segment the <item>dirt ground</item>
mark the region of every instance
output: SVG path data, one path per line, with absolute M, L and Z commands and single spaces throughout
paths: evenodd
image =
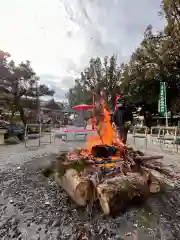
M 0 239 L 28 239 L 53 240 L 58 239 L 77 240 L 77 233 L 83 225 L 87 226 L 91 234 L 91 239 L 102 239 L 149 240 L 153 239 L 173 240 L 180 239 L 180 189 L 177 183 L 175 188 L 168 188 L 162 193 L 150 198 L 146 203 L 139 206 L 133 206 L 124 213 L 120 213 L 115 217 L 106 217 L 101 214 L 99 210 L 95 209 L 90 217 L 87 209 L 77 207 L 68 197 L 65 192 L 61 189 L 50 179 L 45 178 L 41 173 L 43 168 L 54 158 L 54 154 L 61 150 L 72 149 L 76 146 L 81 146 L 83 143 L 70 143 L 66 144 L 58 140 L 56 146 L 48 144 L 41 146 L 41 148 L 25 148 L 23 144 L 16 146 L 0 147 L 0 232 Z M 165 164 L 172 165 L 176 171 L 179 168 L 180 162 L 179 154 L 173 154 L 169 151 L 163 152 Z M 147 151 L 151 152 L 152 155 L 161 152 L 157 146 L 149 146 Z M 138 141 L 137 146 L 142 150 L 144 149 L 143 142 Z M 132 144 L 131 136 L 128 142 Z

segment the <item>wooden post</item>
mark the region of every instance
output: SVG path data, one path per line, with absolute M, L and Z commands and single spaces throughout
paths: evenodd
M 95 104 L 95 95 L 93 91 L 93 103 L 92 116 L 92 130 L 95 130 L 95 110 L 94 112 Z

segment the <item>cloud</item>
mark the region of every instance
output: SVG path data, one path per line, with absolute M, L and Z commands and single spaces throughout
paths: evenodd
M 74 84 L 72 79 L 78 76 L 83 69 L 87 65 L 90 58 L 96 56 L 102 57 L 116 53 L 119 62 L 127 60 L 131 54 L 139 44 L 143 37 L 144 30 L 148 24 L 152 24 L 155 31 L 161 30 L 164 25 L 164 20 L 160 19 L 158 15 L 161 0 L 99 0 L 55 0 L 51 1 L 47 0 L 18 0 L 14 1 L 10 0 L 0 0 L 1 11 L 0 18 L 0 48 L 11 53 L 13 58 L 17 61 L 28 59 L 31 60 L 33 67 L 40 76 L 42 82 L 55 87 L 57 98 L 63 97 L 63 93 Z
M 55 98 L 58 99 L 62 100 L 65 99 L 66 95 L 66 94 L 68 91 L 68 89 L 72 87 L 74 83 L 74 78 L 71 76 L 64 76 L 61 78 L 58 76 L 50 74 L 42 74 L 41 76 L 40 74 L 40 79 L 41 83 L 46 84 L 50 89 L 54 89 L 55 91 Z
M 40 79 L 41 83 L 49 84 L 50 85 L 54 84 L 54 85 L 58 86 L 58 85 L 65 89 L 71 87 L 74 82 L 74 78 L 71 76 L 64 76 L 61 78 L 57 76 L 50 74 L 42 74 L 41 76 L 40 74 Z

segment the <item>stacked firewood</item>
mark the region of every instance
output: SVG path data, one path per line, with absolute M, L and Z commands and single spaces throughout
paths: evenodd
M 51 168 L 53 169 L 52 173 L 56 181 L 78 205 L 83 206 L 98 202 L 104 214 L 113 214 L 118 211 L 122 210 L 127 207 L 129 203 L 146 200 L 150 195 L 161 191 L 163 185 L 167 184 L 173 187 L 172 181 L 173 175 L 170 169 L 163 164 L 162 160 L 163 156 L 148 156 L 143 153 L 132 148 L 125 147 L 124 153 L 120 156 L 116 164 L 106 167 L 106 164 L 97 164 L 97 155 L 102 153 L 101 151 L 88 155 L 84 154 L 82 150 L 71 153 L 64 153 L 57 157 Z

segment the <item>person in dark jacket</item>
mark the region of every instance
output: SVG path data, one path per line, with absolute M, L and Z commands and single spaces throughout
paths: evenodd
M 128 131 L 131 124 L 132 124 L 133 118 L 132 110 L 127 106 L 125 106 L 125 101 L 122 99 L 121 99 L 117 101 L 116 104 L 117 107 L 114 113 L 114 119 L 113 119 L 117 129 L 120 137 L 124 144 L 126 144 Z
M 144 118 L 145 120 L 145 126 L 147 126 L 150 130 L 151 128 L 152 122 L 152 118 L 150 112 L 146 111 L 145 114 Z

